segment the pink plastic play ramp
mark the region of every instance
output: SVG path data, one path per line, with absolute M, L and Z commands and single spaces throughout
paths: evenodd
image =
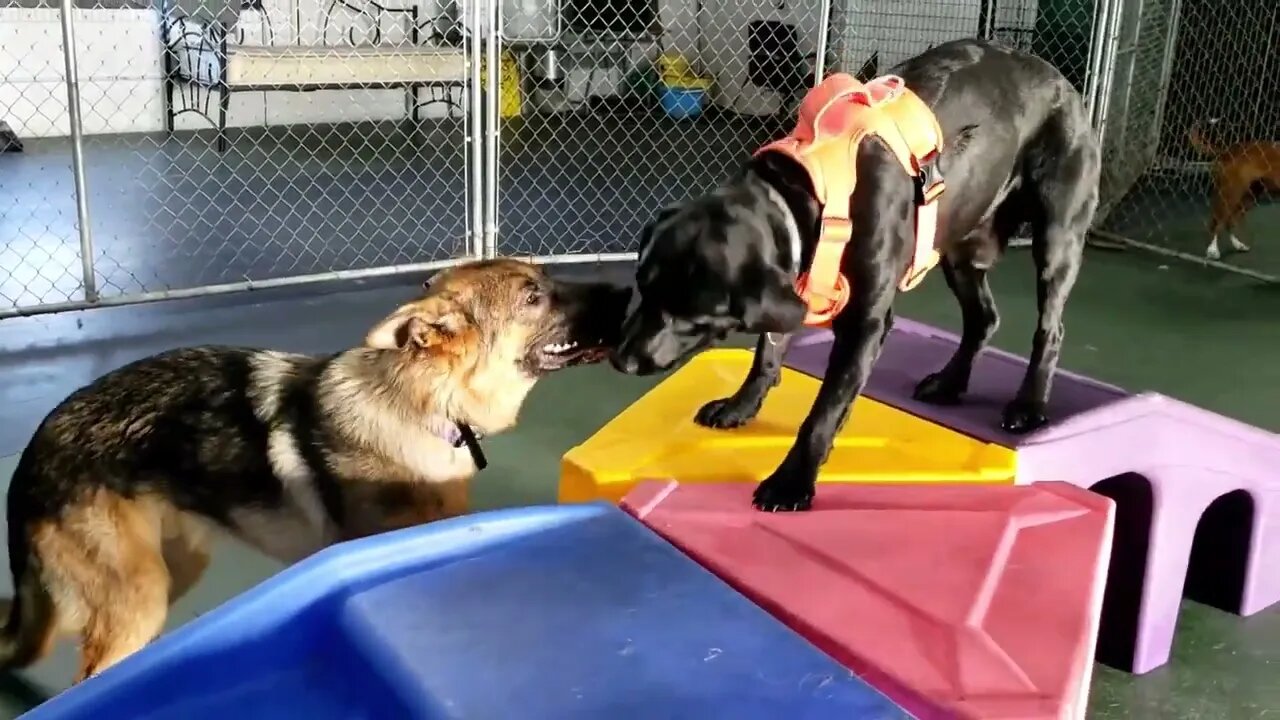
M 1248 617 L 1280 602 L 1280 473 L 1280 436 L 1155 393 L 1134 394 L 1082 376 L 1059 370 L 1049 405 L 1050 425 L 1025 435 L 1013 436 L 998 429 L 1001 408 L 1014 393 L 1026 369 L 1026 359 L 990 348 L 977 361 L 964 403 L 952 406 L 929 405 L 911 398 L 917 380 L 944 365 L 960 340 L 955 334 L 903 319 L 896 323 L 865 391 L 867 397 L 942 426 L 1012 450 L 1016 456 L 1015 484 L 1049 480 L 1065 482 L 1106 495 L 1117 502 L 1115 542 L 1099 648 L 1100 661 L 1141 674 L 1167 664 L 1183 596 Z M 823 330 L 798 337 L 787 359 L 788 366 L 819 378 L 825 373 L 832 335 Z
M 651 481 L 637 487 L 623 501 L 624 508 L 921 719 L 956 718 L 1026 720 L 1084 717 L 1113 525 L 1112 501 L 1064 483 L 975 486 L 831 485 L 822 489 L 811 512 L 770 514 L 751 509 L 749 484 L 691 484 Z

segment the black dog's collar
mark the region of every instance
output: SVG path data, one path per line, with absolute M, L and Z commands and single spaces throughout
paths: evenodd
M 790 259 L 790 274 L 794 283 L 803 272 L 802 263 L 802 243 L 798 225 L 790 207 L 780 192 L 766 181 L 764 185 L 767 193 L 778 208 L 783 214 L 788 236 Z M 778 339 L 774 338 L 775 333 L 765 333 L 764 337 L 771 346 L 777 345 Z
M 779 191 L 766 181 L 764 185 L 768 195 L 784 216 L 784 223 L 787 228 L 790 258 L 790 270 L 793 280 L 798 278 L 802 271 L 802 243 L 799 228 L 792 211 L 786 200 Z
M 480 445 L 478 436 L 470 426 L 464 423 L 451 421 L 444 431 L 438 434 L 455 448 L 466 446 L 478 470 L 483 470 L 487 465 L 487 460 Z

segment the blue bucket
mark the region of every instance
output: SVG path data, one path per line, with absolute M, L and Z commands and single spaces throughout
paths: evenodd
M 696 117 L 701 114 L 706 98 L 706 90 L 698 88 L 682 88 L 663 85 L 660 89 L 661 106 L 668 116 L 675 119 L 688 119 Z

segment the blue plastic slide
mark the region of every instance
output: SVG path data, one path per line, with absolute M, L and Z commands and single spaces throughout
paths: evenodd
M 908 717 L 905 712 L 636 521 L 609 505 L 593 504 L 490 512 L 335 546 L 295 566 L 172 633 L 108 671 L 57 696 L 24 716 L 31 719 L 155 720 L 352 719 L 600 720 L 651 719 L 725 720 L 880 719 Z

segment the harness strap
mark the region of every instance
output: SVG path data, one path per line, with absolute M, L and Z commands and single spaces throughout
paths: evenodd
M 848 210 L 848 200 L 856 185 L 856 161 L 850 154 L 858 145 L 847 137 L 850 113 L 871 106 L 871 97 L 863 84 L 847 74 L 837 74 L 831 76 L 810 91 L 801 102 L 796 127 L 789 136 L 761 147 L 755 154 L 772 151 L 786 154 L 805 168 L 813 185 L 815 196 L 823 208 L 820 235 L 807 271 L 801 271 L 796 280 L 796 291 L 809 305 L 804 323 L 812 326 L 828 324 L 847 304 L 850 298 L 850 285 L 840 269 L 845 248 L 852 237 L 852 222 Z
M 935 115 L 917 95 L 906 88 L 900 77 L 888 76 L 871 81 L 877 86 L 884 85 L 892 94 L 893 102 L 887 102 L 880 108 L 890 122 L 879 134 L 894 151 L 904 168 L 916 183 L 916 241 L 911 261 L 899 285 L 899 290 L 906 291 L 915 288 L 939 261 L 939 255 L 933 245 L 937 232 L 938 199 L 945 190 L 945 182 L 936 164 L 943 146 L 943 133 Z
M 917 186 L 916 248 L 899 288 L 912 289 L 939 260 L 933 245 L 937 227 L 937 199 L 944 187 L 935 165 L 942 146 L 942 132 L 931 110 L 896 76 L 881 77 L 865 85 L 846 73 L 832 74 L 809 92 L 801 103 L 796 128 L 786 137 L 763 146 L 755 153 L 782 152 L 796 161 L 807 171 L 822 209 L 820 236 L 807 272 L 801 272 L 796 281 L 796 291 L 809 305 L 804 324 L 814 326 L 826 325 L 849 303 L 850 283 L 841 271 L 844 250 L 852 238 L 852 220 L 849 216 L 849 200 L 856 187 L 856 154 L 863 139 L 872 134 L 883 138 Z

